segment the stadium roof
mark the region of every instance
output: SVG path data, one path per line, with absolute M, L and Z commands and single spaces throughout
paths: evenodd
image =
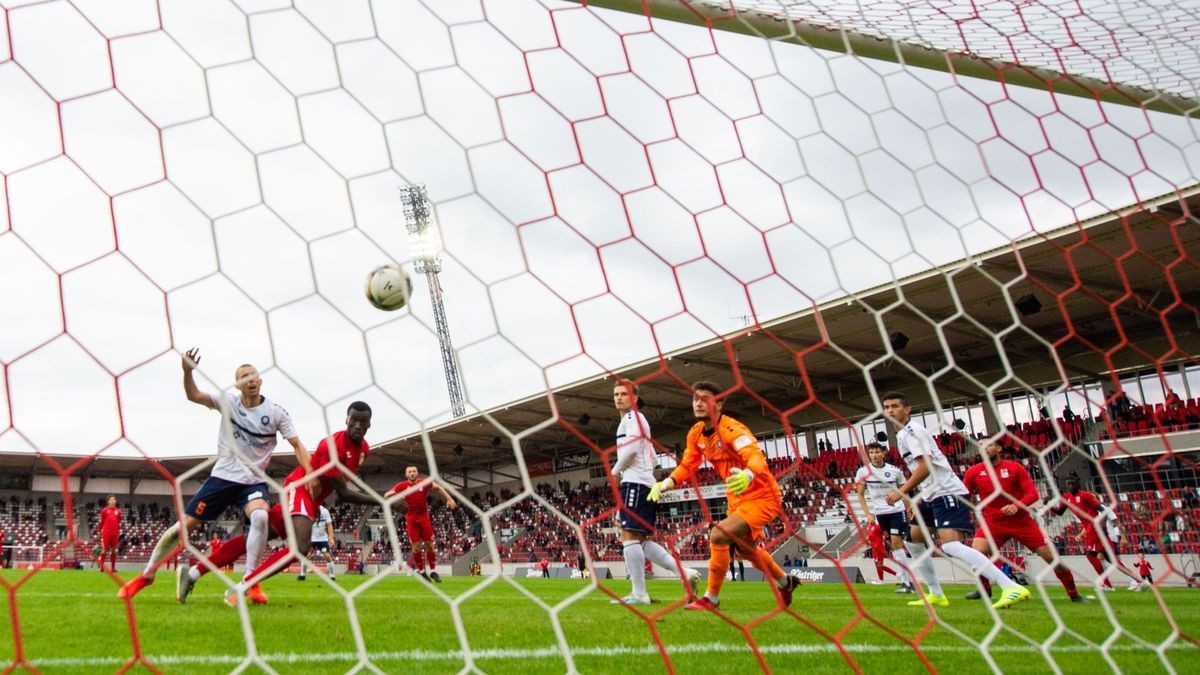
M 854 422 L 876 412 L 867 374 L 877 393 L 896 388 L 908 391 L 915 406 L 929 405 L 931 396 L 920 376 L 931 377 L 941 403 L 985 398 L 987 390 L 1000 394 L 1077 377 L 1102 378 L 1101 374 L 1199 354 L 1200 270 L 1194 253 L 1200 250 L 1200 184 L 1146 203 L 1026 239 L 962 263 L 946 266 L 813 308 L 730 337 L 714 340 L 619 370 L 620 375 L 641 382 L 643 407 L 658 442 L 669 448 L 682 441 L 691 424 L 689 383 L 706 378 L 737 389 L 729 397 L 725 410 L 761 433 L 782 429 L 782 410 L 793 430 L 843 417 Z M 526 463 L 585 449 L 585 438 L 601 449 L 612 446 L 616 420 L 611 401 L 612 378 L 601 376 L 558 389 L 553 397 L 540 395 L 428 430 L 441 471 L 499 472 L 498 480 L 513 474 L 514 454 L 510 435 L 518 435 Z M 399 461 L 426 464 L 421 435 L 382 443 L 377 453 Z M 1024 316 L 1009 305 L 1030 293 L 1041 304 L 1041 310 Z M 908 342 L 888 357 L 888 336 L 900 332 Z M 552 405 L 562 418 L 553 422 Z M 1050 346 L 1056 344 L 1057 365 Z
M 1194 254 L 1200 250 L 1200 184 L 1134 207 L 1040 234 L 979 256 L 802 311 L 767 324 L 620 369 L 620 375 L 640 381 L 643 406 L 656 440 L 668 449 L 681 442 L 691 422 L 689 382 L 709 378 L 732 388 L 725 410 L 761 433 L 779 431 L 785 419 L 794 431 L 841 417 L 854 423 L 877 412 L 871 390 L 904 389 L 918 408 L 930 404 L 931 394 L 922 378 L 930 378 L 942 404 L 1033 388 L 1066 378 L 1100 378 L 1106 373 L 1200 354 L 1200 268 Z M 612 379 L 603 375 L 479 414 L 427 430 L 441 472 L 459 485 L 466 474 L 471 485 L 517 478 L 512 436 L 519 436 L 524 462 L 537 462 L 612 444 L 616 421 L 611 402 Z M 408 463 L 427 464 L 421 435 L 379 443 L 370 462 L 374 472 L 400 473 Z M 157 470 L 141 458 L 60 458 L 64 466 L 81 460 L 87 465 L 78 473 L 158 478 Z M 51 464 L 37 455 L 0 454 L 0 472 L 49 473 Z M 195 466 L 195 457 L 159 460 L 175 476 Z M 1029 293 L 1041 304 L 1040 310 L 1024 316 L 1010 305 Z M 269 470 L 279 476 L 294 463 L 289 454 L 276 456 Z M 889 336 L 898 332 L 908 339 L 896 341 L 894 357 L 888 353 Z

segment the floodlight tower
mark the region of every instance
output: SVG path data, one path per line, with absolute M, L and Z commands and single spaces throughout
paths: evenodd
M 415 272 L 424 274 L 427 280 L 453 417 L 465 416 L 465 405 L 456 356 L 452 345 L 439 278 L 441 269 L 440 254 L 440 238 L 436 224 L 432 222 L 430 205 L 424 185 L 411 185 L 400 189 L 402 205 L 413 258 Z

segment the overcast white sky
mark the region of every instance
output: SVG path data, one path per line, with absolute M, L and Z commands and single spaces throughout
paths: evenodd
M 445 303 L 471 409 L 487 408 L 734 330 L 748 314 L 765 321 L 809 306 L 1195 182 L 1200 171 L 1197 125 L 1175 117 L 917 70 L 551 1 L 160 1 L 162 27 L 153 2 L 88 0 L 34 4 L 0 0 L 0 194 L 0 358 L 5 396 L 0 398 L 0 450 L 196 456 L 214 451 L 215 416 L 182 398 L 178 350 L 200 346 L 205 387 L 226 387 L 238 363 L 253 362 L 264 372 L 264 392 L 291 410 L 307 443 L 340 426 L 347 401 L 362 397 L 378 410 L 371 439 L 377 443 L 446 419 L 448 404 L 425 281 L 417 277 L 411 312 L 381 313 L 363 299 L 364 275 L 380 262 L 410 260 L 396 188 L 408 181 L 426 183 L 443 234 Z

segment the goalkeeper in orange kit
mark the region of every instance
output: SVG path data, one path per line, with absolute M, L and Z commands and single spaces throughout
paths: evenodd
M 647 498 L 657 502 L 662 494 L 692 475 L 706 458 L 725 482 L 727 489 L 727 516 L 711 528 L 709 570 L 706 595 L 685 606 L 690 610 L 715 610 L 719 604 L 719 594 L 730 564 L 730 546 L 735 544 L 744 557 L 774 583 L 783 606 L 790 606 L 794 588 L 800 584 L 798 579 L 785 573 L 757 543 L 765 525 L 783 515 L 781 491 L 753 434 L 739 421 L 722 414 L 723 402 L 716 399 L 722 390 L 714 382 L 700 381 L 693 385 L 693 412 L 697 422 L 688 432 L 686 449 L 680 463 L 668 478 L 654 485 Z

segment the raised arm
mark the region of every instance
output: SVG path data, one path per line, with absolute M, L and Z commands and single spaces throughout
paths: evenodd
M 457 509 L 457 504 L 448 492 L 442 486 L 435 482 L 432 485 L 432 489 L 438 492 L 445 502 L 449 509 Z
M 201 358 L 198 348 L 192 348 L 184 354 L 182 359 L 183 379 L 183 386 L 186 398 L 191 402 L 203 405 L 212 409 L 216 409 L 217 405 L 210 394 L 200 390 L 195 383 L 193 373 Z

